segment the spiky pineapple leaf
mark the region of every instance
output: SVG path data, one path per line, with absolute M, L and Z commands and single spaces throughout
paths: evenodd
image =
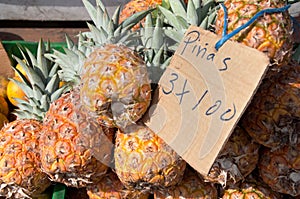
M 32 87 L 33 98 L 36 99 L 41 99 L 41 98 L 43 95 L 43 90 L 41 90 L 39 86 L 35 84 L 33 84 Z
M 13 58 L 19 63 L 26 74 L 26 76 L 23 75 L 17 70 L 13 67 L 20 75 L 20 80 L 18 80 L 13 78 L 9 79 L 14 82 L 25 94 L 26 98 L 25 100 L 21 99 L 15 99 L 18 103 L 18 107 L 12 112 L 19 118 L 24 118 L 42 120 L 51 103 L 51 96 L 57 96 L 63 92 L 56 92 L 59 88 L 59 84 L 60 80 L 58 74 L 59 65 L 53 62 L 45 57 L 45 53 L 50 53 L 51 50 L 49 41 L 46 45 L 41 39 L 38 44 L 36 57 L 31 51 L 26 48 L 19 47 L 21 52 L 22 56 L 25 60 L 25 62 L 16 56 L 13 55 Z M 70 42 L 69 45 L 73 45 Z
M 114 24 L 118 24 L 120 19 L 121 10 L 121 6 L 118 6 L 114 12 L 112 16 L 113 25 Z M 116 28 L 114 25 L 114 30 Z
M 158 6 L 159 10 L 161 11 L 168 21 L 168 23 L 174 27 L 178 30 L 183 29 L 182 24 L 177 20 L 178 18 L 169 10 L 161 6 Z
M 151 14 L 148 14 L 146 17 L 144 25 L 144 29 L 143 27 L 140 31 L 141 31 L 141 37 L 142 43 L 145 48 L 151 48 L 152 43 L 151 40 L 151 39 L 153 35 L 153 22 Z
M 157 17 L 156 22 L 156 24 L 154 28 L 153 34 L 153 38 L 155 38 L 152 43 L 152 44 L 151 48 L 155 50 L 155 51 L 159 51 L 159 49 L 160 49 L 162 45 L 163 47 L 164 39 L 166 39 L 162 36 L 164 35 L 162 25 L 162 19 L 159 17 Z
M 59 86 L 60 79 L 59 78 L 58 74 L 56 74 L 52 76 L 50 80 L 46 86 L 45 91 L 50 94 L 56 91 Z
M 46 45 L 48 46 L 45 46 L 42 39 L 41 39 L 39 43 L 38 42 L 37 54 L 36 58 L 37 62 L 36 65 L 32 65 L 39 68 L 43 75 L 43 77 L 47 77 L 48 73 L 48 69 L 49 70 L 47 66 L 48 65 L 47 61 L 44 56 L 44 55 L 46 52 L 47 49 L 49 52 L 50 47 L 50 43 L 48 42 Z
M 174 13 L 178 14 L 176 15 L 179 16 L 185 19 L 187 18 L 187 14 L 185 6 L 182 1 L 178 0 L 169 0 L 170 5 L 173 12 Z
M 93 4 L 92 4 L 87 0 L 82 0 L 83 3 L 86 9 L 86 10 L 94 23 L 97 22 L 97 11 Z M 95 25 L 97 26 L 98 24 L 96 23 Z
M 72 88 L 71 86 L 67 85 L 64 86 L 58 89 L 54 92 L 52 93 L 50 97 L 50 101 L 52 102 L 58 99 L 61 95 L 67 91 L 71 90 Z
M 155 10 L 155 8 L 151 8 L 153 9 L 150 9 L 143 11 L 138 12 L 132 15 L 123 21 L 120 25 L 124 28 L 126 28 L 126 27 L 130 29 L 138 23 L 150 13 Z
M 13 55 L 12 56 L 21 66 L 25 71 L 26 74 L 30 82 L 42 83 L 40 85 L 43 90 L 44 89 L 44 85 L 41 85 L 44 81 L 43 78 L 36 73 L 32 67 L 28 67 L 21 59 Z
M 189 1 L 187 7 L 187 19 L 189 24 L 192 25 L 197 25 L 199 23 L 199 19 L 197 14 L 197 10 L 195 6 L 193 1 Z

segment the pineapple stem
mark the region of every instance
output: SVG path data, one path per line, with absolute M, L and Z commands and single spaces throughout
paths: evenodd
M 217 50 L 219 50 L 222 45 L 231 38 L 237 34 L 242 30 L 248 27 L 260 17 L 265 14 L 270 14 L 279 12 L 283 12 L 289 9 L 290 5 L 290 4 L 280 8 L 270 8 L 262 10 L 257 13 L 248 21 L 247 22 L 231 32 L 232 33 L 226 34 L 227 30 L 228 21 L 227 16 L 228 15 L 227 10 L 224 4 L 223 3 L 221 4 L 223 11 L 224 9 L 224 25 L 223 29 L 222 38 L 216 43 L 215 48 Z

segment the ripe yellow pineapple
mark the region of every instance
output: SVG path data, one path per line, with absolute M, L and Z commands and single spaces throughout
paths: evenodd
M 38 141 L 40 137 L 42 129 L 42 123 L 38 121 L 30 119 L 19 119 L 5 125 L 0 132 L 0 196 L 4 196 L 7 198 L 29 198 L 39 194 L 49 187 L 51 183 L 47 176 L 40 168 L 40 164 L 41 158 L 39 152 L 39 148 Z
M 1 171 L 0 184 L 0 193 L 8 198 L 23 198 L 37 196 L 46 189 L 50 185 L 50 181 L 47 175 L 40 168 L 41 164 L 40 147 L 39 142 L 43 126 L 41 122 L 45 112 L 48 108 L 49 102 L 59 96 L 63 89 L 59 89 L 59 81 L 57 73 L 57 68 L 54 63 L 46 60 L 44 54 L 50 51 L 50 43 L 46 44 L 41 40 L 38 44 L 37 55 L 33 55 L 31 51 L 20 46 L 22 58 L 12 56 L 26 72 L 27 77 L 21 75 L 18 84 L 26 96 L 26 100 L 19 100 L 19 106 L 14 109 L 12 113 L 17 117 L 14 121 L 6 125 L 1 129 L 0 156 Z M 26 60 L 25 62 L 21 60 Z
M 192 169 L 193 168 L 187 167 L 186 169 L 182 180 L 178 185 L 167 188 L 164 190 L 160 190 L 156 191 L 154 195 L 154 199 L 186 199 L 190 198 L 205 199 L 217 199 L 218 197 L 218 193 L 217 188 L 211 183 L 203 181 L 205 180 L 196 174 L 198 173 Z
M 294 197 L 300 196 L 300 163 L 299 165 L 300 159 L 300 140 L 298 137 L 298 143 L 294 145 L 287 145 L 278 149 L 264 148 L 261 153 L 261 158 L 259 162 L 258 167 L 260 175 L 265 183 L 269 185 L 273 190 L 281 193 L 288 194 Z
M 260 145 L 255 142 L 247 133 L 244 129 L 239 126 L 237 126 L 222 150 L 220 152 L 214 163 L 207 176 L 203 176 L 205 179 L 211 182 L 218 183 L 225 187 L 228 185 L 234 184 L 244 179 L 248 175 L 256 168 L 259 157 L 259 151 Z
M 81 89 L 80 87 L 81 103 L 90 111 L 96 113 L 96 116 L 101 124 L 108 127 L 114 127 L 125 128 L 126 126 L 135 122 L 146 112 L 151 100 L 151 88 L 147 70 L 144 61 L 132 50 L 124 45 L 110 44 L 105 45 L 96 49 L 89 55 L 84 64 L 81 79 Z
M 295 143 L 299 134 L 300 102 L 300 64 L 296 62 L 292 62 L 284 66 L 283 65 L 279 71 L 269 71 L 268 77 L 264 79 L 260 87 L 254 97 L 251 103 L 244 114 L 241 122 L 246 131 L 259 143 L 267 147 L 276 148 L 282 145 Z
M 81 107 L 79 97 L 79 91 L 76 89 L 64 94 L 55 101 L 51 103 L 50 107 L 45 116 L 43 123 L 44 127 L 40 141 L 42 170 L 49 175 L 52 181 L 60 182 L 73 187 L 83 187 L 98 181 L 103 177 L 111 163 L 112 143 L 112 133 L 105 134 L 98 122 L 88 116 L 90 114 Z
M 285 61 L 290 57 L 293 46 L 292 35 L 292 22 L 287 10 L 286 11 L 269 14 L 265 14 L 257 19 L 256 21 L 247 28 L 243 30 L 232 38 L 234 40 L 242 43 L 247 46 L 258 49 L 258 50 L 263 52 L 269 57 L 271 61 L 279 64 L 284 61 Z M 284 0 L 251 0 L 247 1 L 239 0 L 227 0 L 223 3 L 228 11 L 228 21 L 227 34 L 233 31 L 250 20 L 255 14 L 264 9 L 275 8 L 280 8 L 286 5 Z M 222 35 L 224 24 L 224 10 L 221 8 L 218 13 L 215 25 L 216 32 L 218 35 Z
M 122 183 L 129 189 L 146 190 L 151 190 L 159 188 L 172 186 L 178 184 L 182 179 L 186 165 L 186 162 L 169 146 L 160 138 L 146 126 L 140 124 L 138 125 L 133 125 L 127 128 L 126 132 L 118 130 L 116 137 L 116 141 L 114 153 L 115 166 L 115 170 Z
M 145 192 L 145 193 L 134 190 L 130 190 L 126 189 L 115 173 L 111 170 L 102 178 L 102 180 L 95 184 L 91 185 L 86 188 L 89 199 L 109 199 L 107 198 L 116 199 L 148 199 L 149 194 Z

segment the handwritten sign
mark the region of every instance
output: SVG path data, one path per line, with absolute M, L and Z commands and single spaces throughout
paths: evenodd
M 186 33 L 175 54 L 169 66 L 162 76 L 159 82 L 153 98 L 153 103 L 150 108 L 148 113 L 144 119 L 145 124 L 149 127 L 162 138 L 184 159 L 193 167 L 202 174 L 208 174 L 209 171 L 215 159 L 230 135 L 245 109 L 251 100 L 258 86 L 268 67 L 269 59 L 262 53 L 256 50 L 235 42 L 228 41 L 216 52 L 215 45 L 220 38 L 214 34 L 200 28 L 191 26 Z

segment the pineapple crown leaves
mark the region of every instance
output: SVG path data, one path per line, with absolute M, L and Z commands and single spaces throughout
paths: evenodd
M 46 52 L 45 57 L 51 61 L 54 62 L 60 66 L 60 68 L 58 71 L 59 76 L 62 81 L 67 82 L 70 87 L 72 87 L 79 84 L 80 80 L 80 76 L 82 68 L 83 63 L 88 55 L 91 53 L 91 49 L 82 44 L 84 43 L 86 38 L 80 33 L 79 32 L 78 39 L 78 45 L 75 45 L 74 43 L 68 35 L 64 36 L 66 37 L 66 47 L 63 47 L 64 52 L 59 51 L 54 49 L 52 53 L 47 53 Z
M 101 0 L 96 0 L 96 7 L 87 0 L 82 0 L 85 7 L 89 15 L 93 22 L 93 24 L 87 22 L 90 32 L 83 33 L 86 37 L 92 39 L 92 45 L 102 45 L 106 43 L 122 43 L 128 46 L 137 44 L 135 42 L 138 36 L 135 32 L 129 31 L 132 27 L 140 22 L 146 15 L 155 9 L 151 9 L 144 11 L 138 12 L 129 17 L 121 23 L 119 23 L 119 18 L 121 11 L 121 5 L 116 9 L 112 17 L 110 17 L 106 8 Z
M 155 22 L 154 21 L 150 13 L 146 17 L 146 18 L 144 26 L 140 31 L 141 31 L 140 36 L 141 34 L 141 43 L 142 43 L 140 51 L 142 51 L 145 58 L 145 61 L 148 67 L 149 66 L 159 67 L 163 69 L 168 65 L 170 61 L 171 53 L 169 53 L 168 47 L 169 45 L 163 29 L 163 16 L 158 14 L 156 17 Z
M 19 47 L 23 60 L 13 55 L 13 57 L 25 72 L 26 76 L 23 75 L 19 70 L 14 67 L 12 68 L 20 75 L 20 81 L 15 79 L 11 78 L 11 81 L 13 81 L 19 86 L 26 96 L 26 100 L 16 99 L 17 102 L 19 102 L 18 106 L 13 112 L 18 118 L 23 119 L 36 119 L 41 121 L 48 110 L 51 102 L 59 98 L 60 95 L 64 92 L 65 88 L 63 87 L 59 88 L 59 84 L 60 80 L 57 71 L 59 67 L 48 60 L 43 56 L 46 52 L 50 51 L 50 42 L 46 47 L 42 40 L 38 44 L 37 54 L 35 57 L 26 47 L 25 49 L 20 46 Z
M 181 41 L 186 31 L 190 25 L 201 27 L 205 29 L 209 29 L 212 24 L 214 23 L 219 5 L 213 0 L 206 0 L 202 1 L 198 0 L 189 0 L 186 7 L 181 1 L 175 0 L 169 0 L 170 8 L 167 8 L 163 6 L 159 6 L 159 9 L 166 18 L 166 23 L 170 26 L 166 28 L 166 35 L 170 38 L 174 40 L 177 44 Z M 175 50 L 177 45 L 172 48 Z
M 163 25 L 164 17 L 159 11 L 154 18 L 152 14 L 147 15 L 145 20 L 144 27 L 140 29 L 141 45 L 137 47 L 137 50 L 144 59 L 149 73 L 150 78 L 153 83 L 158 83 L 159 79 L 170 62 L 171 58 L 173 54 L 168 48 L 170 44 L 168 43 L 169 41 L 164 32 Z

